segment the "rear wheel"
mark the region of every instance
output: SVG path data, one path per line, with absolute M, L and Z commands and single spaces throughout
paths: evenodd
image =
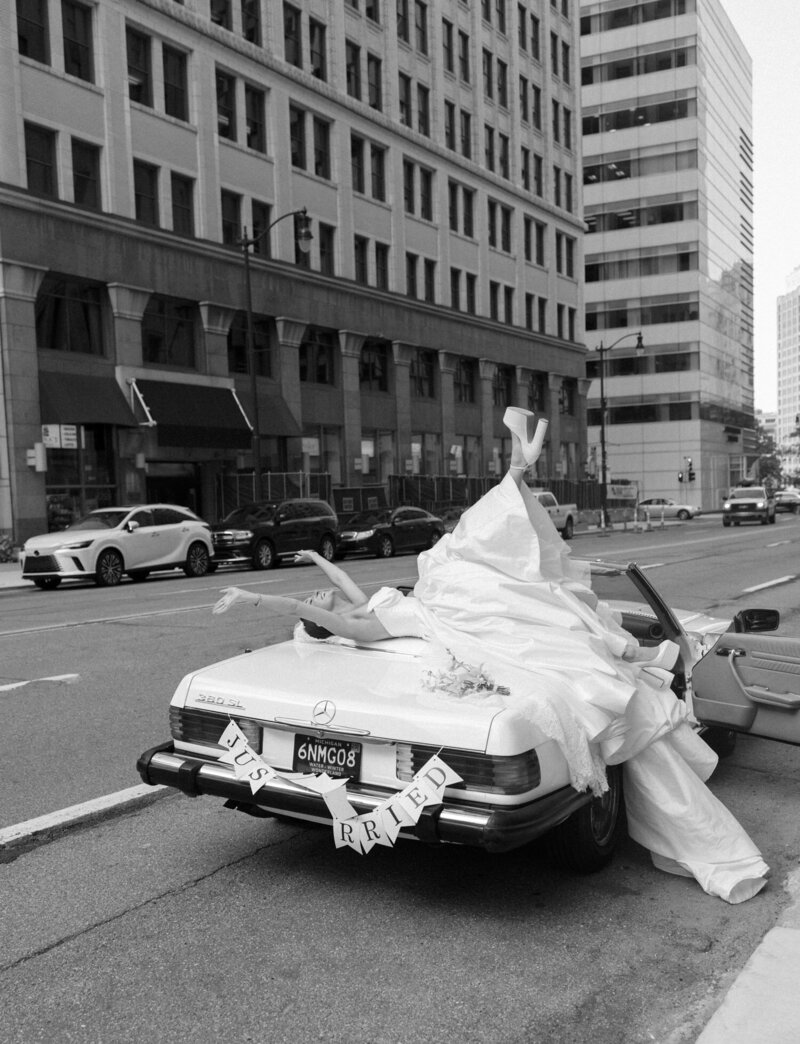
M 682 509 L 677 512 L 677 518 L 682 521 L 688 520 L 689 516 L 689 512 Z
M 199 542 L 194 542 L 189 547 L 183 569 L 186 575 L 190 577 L 200 577 L 207 574 L 210 560 L 210 556 L 207 547 L 203 544 Z
M 97 561 L 95 579 L 98 586 L 115 586 L 120 583 L 124 572 L 124 564 L 121 555 L 113 549 L 108 549 L 101 553 Z
M 377 550 L 377 557 L 384 558 L 392 557 L 394 553 L 394 546 L 390 537 L 386 536 L 382 536 L 379 540 Z
M 439 530 L 435 530 L 430 533 L 427 545 L 428 549 L 432 548 L 441 538 L 442 534 Z
M 725 527 L 729 527 L 731 523 L 731 520 L 727 518 L 723 518 L 723 526 Z
M 608 766 L 607 773 L 609 788 L 600 798 L 594 798 L 557 827 L 553 829 L 547 837 L 547 846 L 551 859 L 564 869 L 581 874 L 593 873 L 605 867 L 611 860 L 624 829 L 625 818 L 623 802 L 622 771 L 621 766 Z
M 333 540 L 330 536 L 324 536 L 319 547 L 319 553 L 321 557 L 327 561 L 333 561 L 335 554 L 335 544 Z
M 572 540 L 574 533 L 574 526 L 572 518 L 568 516 L 561 534 L 564 540 Z
M 254 568 L 261 570 L 274 568 L 277 563 L 277 557 L 273 546 L 266 538 L 258 541 L 254 549 L 252 558 Z
M 57 588 L 61 582 L 61 577 L 44 577 L 42 578 L 38 578 L 33 581 L 35 585 L 38 588 L 42 590 L 51 590 Z

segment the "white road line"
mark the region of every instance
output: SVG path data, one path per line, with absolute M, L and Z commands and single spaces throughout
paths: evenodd
M 788 575 L 767 582 L 744 589 L 741 593 L 746 594 L 753 593 L 761 590 L 783 584 L 792 582 L 797 579 L 796 575 Z
M 793 542 L 789 540 L 783 540 L 764 545 L 768 548 L 772 548 L 782 546 Z
M 109 811 L 121 811 L 128 807 L 133 807 L 169 788 L 162 786 L 153 786 L 143 783 L 137 786 L 79 804 L 5 828 L 0 831 L 0 848 L 20 843 L 65 826 L 73 826 L 81 822 L 96 818 Z
M 64 682 L 68 684 L 74 683 L 80 676 L 77 674 L 66 674 L 62 675 L 52 676 L 30 679 L 12 683 L 0 685 L 0 692 L 10 691 L 38 682 Z

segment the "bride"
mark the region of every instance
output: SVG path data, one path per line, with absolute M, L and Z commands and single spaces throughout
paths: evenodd
M 305 601 L 226 588 L 213 611 L 220 614 L 239 601 L 300 615 L 304 632 L 319 637 L 334 635 L 363 642 L 412 635 L 429 641 L 428 668 L 450 661 L 487 668 L 497 683 L 492 693 L 473 697 L 516 709 L 558 744 L 568 762 L 573 787 L 600 794 L 607 788 L 605 766 L 622 763 L 629 836 L 650 850 L 656 867 L 695 878 L 706 891 L 734 904 L 750 898 L 763 888 L 769 869 L 740 825 L 704 784 L 716 765 L 716 756 L 690 726 L 687 707 L 669 688 L 679 647 L 668 641 L 653 649 L 642 648 L 590 589 L 589 563 L 574 561 L 545 511 L 523 481 L 524 471 L 540 457 L 547 422 L 522 409 L 508 408 L 504 420 L 512 439 L 511 464 L 503 480 L 463 514 L 456 529 L 418 557 L 419 579 L 410 597 L 392 588 L 382 588 L 370 598 L 343 571 L 311 551 L 300 552 L 295 560 L 317 564 L 337 589 L 317 592 Z

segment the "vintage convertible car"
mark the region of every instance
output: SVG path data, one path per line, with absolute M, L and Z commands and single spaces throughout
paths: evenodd
M 609 790 L 599 799 L 572 789 L 562 751 L 515 711 L 484 703 L 437 699 L 421 685 L 421 639 L 392 639 L 363 646 L 334 639 L 320 642 L 288 641 L 230 659 L 191 673 L 181 681 L 170 705 L 171 740 L 141 754 L 137 767 L 145 783 L 175 787 L 189 796 L 212 795 L 227 799 L 226 806 L 253 814 L 333 827 L 335 842 L 366 854 L 375 843 L 393 845 L 398 837 L 477 846 L 490 851 L 507 851 L 544 836 L 552 855 L 566 868 L 584 873 L 608 863 L 624 827 L 621 768 L 608 769 Z M 638 566 L 593 565 L 595 591 L 622 612 L 624 626 L 645 646 L 669 638 L 681 646 L 673 687 L 680 698 L 687 699 L 707 740 L 721 754 L 730 753 L 738 731 L 800 744 L 800 641 L 761 633 L 779 626 L 776 610 L 744 609 L 731 621 L 669 608 Z

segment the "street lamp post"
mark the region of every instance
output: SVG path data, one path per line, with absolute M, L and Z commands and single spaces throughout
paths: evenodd
M 263 485 L 261 457 L 261 438 L 256 367 L 256 355 L 251 278 L 250 250 L 269 234 L 276 224 L 290 217 L 296 218 L 296 243 L 301 252 L 308 253 L 313 237 L 310 227 L 311 220 L 305 208 L 285 213 L 273 221 L 256 236 L 248 237 L 246 227 L 239 242 L 243 252 L 245 280 L 246 344 L 252 396 L 252 452 L 254 472 L 254 499 L 262 499 Z
M 635 334 L 631 333 L 625 334 L 610 345 L 606 346 L 601 341 L 597 349 L 600 355 L 600 404 L 601 408 L 600 419 L 601 467 L 601 527 L 604 532 L 607 527 L 607 461 L 606 422 L 607 404 L 605 394 L 605 354 L 627 338 L 635 336 L 637 338 L 636 347 L 637 355 L 641 354 L 644 348 L 641 330 Z

